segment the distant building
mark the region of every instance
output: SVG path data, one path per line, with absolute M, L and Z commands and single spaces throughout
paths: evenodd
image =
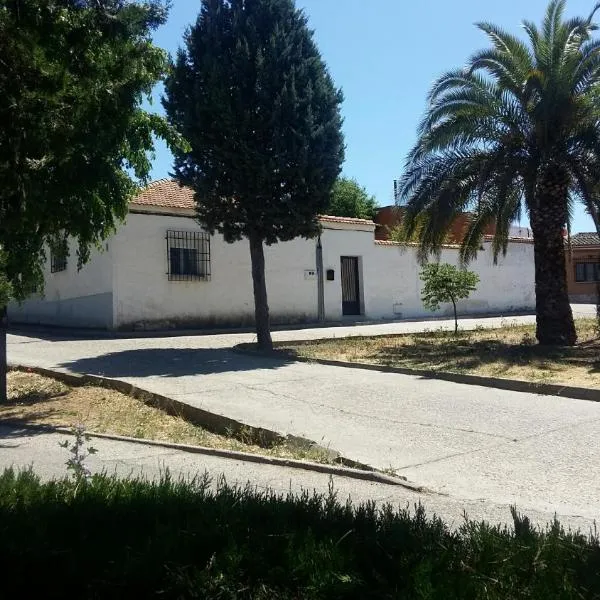
M 374 220 L 376 224 L 376 239 L 382 240 L 386 240 L 390 239 L 390 232 L 401 223 L 402 215 L 404 210 L 401 206 L 391 205 L 380 208 Z M 451 244 L 459 244 L 463 241 L 470 217 L 470 213 L 462 213 L 455 218 L 448 233 L 447 241 Z M 533 239 L 532 231 L 528 227 L 512 226 L 509 232 L 509 237 L 523 239 Z M 484 231 L 484 235 L 488 236 L 492 236 L 496 233 L 496 228 L 494 224 L 489 224 Z
M 598 289 L 600 285 L 600 237 L 596 232 L 577 233 L 571 238 L 568 252 L 567 273 L 569 295 L 572 302 L 589 303 L 596 303 L 598 296 Z

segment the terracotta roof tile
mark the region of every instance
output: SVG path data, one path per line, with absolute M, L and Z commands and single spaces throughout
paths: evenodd
M 187 187 L 181 187 L 176 181 L 169 179 L 161 179 L 151 183 L 136 197 L 131 202 L 132 205 L 185 209 L 193 210 L 195 206 L 193 191 Z M 354 224 L 373 224 L 373 221 L 354 218 L 324 215 L 320 217 L 321 221 L 328 222 Z
M 374 225 L 374 222 L 372 220 L 355 218 L 349 217 L 343 217 L 326 215 L 322 215 L 318 218 L 322 221 L 327 222 L 345 223 L 352 224 L 363 224 Z
M 575 235 L 571 237 L 571 244 L 574 246 L 596 246 L 600 245 L 600 237 L 597 233 L 591 232 L 582 232 Z
M 180 187 L 176 181 L 168 179 L 161 179 L 151 183 L 136 197 L 130 203 L 134 205 L 184 209 L 194 209 L 194 195 L 192 190 L 187 187 Z

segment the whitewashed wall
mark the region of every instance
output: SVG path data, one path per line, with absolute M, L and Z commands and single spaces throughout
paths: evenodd
M 371 298 L 376 292 L 372 286 L 377 285 L 380 279 L 385 279 L 382 273 L 373 272 L 374 267 L 379 271 L 375 259 L 374 228 L 370 226 L 361 226 L 362 230 L 351 229 L 350 226 L 337 226 L 329 224 L 325 227 L 322 234 L 323 258 L 323 270 L 333 269 L 335 274 L 334 281 L 324 281 L 325 311 L 326 320 L 336 321 L 342 319 L 341 256 L 358 257 L 359 261 L 359 275 L 361 303 L 362 312 L 366 317 L 376 319 L 381 318 L 378 312 L 371 307 Z
M 219 234 L 211 237 L 211 277 L 209 281 L 169 281 L 167 274 L 167 254 L 165 237 L 168 230 L 183 231 L 201 231 L 200 227 L 190 218 L 175 216 L 156 216 L 145 214 L 130 214 L 124 227 L 120 229 L 114 241 L 115 289 L 115 317 L 118 328 L 149 327 L 240 325 L 252 323 L 254 316 L 254 306 L 248 242 L 243 241 L 228 245 Z M 265 248 L 265 256 L 269 303 L 273 322 L 297 322 L 317 320 L 317 279 L 305 279 L 305 271 L 316 269 L 314 242 L 299 239 Z
M 468 299 L 458 302 L 458 310 L 463 314 L 503 313 L 535 309 L 533 244 L 516 242 L 510 243 L 506 257 L 501 257 L 494 266 L 490 243 L 484 243 L 484 249 L 468 267 L 480 276 L 478 288 Z M 365 275 L 366 313 L 383 319 L 404 318 L 416 318 L 432 316 L 431 312 L 425 309 L 420 301 L 422 285 L 419 275 L 421 268 L 418 263 L 415 248 L 392 245 L 375 244 L 368 260 L 363 262 L 370 267 Z M 441 262 L 459 265 L 458 250 L 445 248 L 442 252 Z M 452 311 L 451 305 L 441 306 L 436 316 L 449 315 Z
M 168 230 L 201 231 L 194 219 L 185 216 L 130 213 L 124 226 L 107 242 L 105 252 L 93 254 L 91 262 L 78 273 L 74 247 L 65 272 L 51 274 L 47 267 L 45 297 L 9 307 L 12 320 L 61 325 L 129 329 L 250 325 L 253 321 L 254 308 L 248 243 L 243 241 L 228 245 L 219 234 L 211 238 L 211 278 L 207 281 L 169 281 L 167 274 L 167 252 L 165 236 Z M 340 272 L 341 256 L 358 256 L 362 314 L 367 319 L 385 319 L 420 318 L 432 316 L 420 303 L 421 285 L 415 249 L 374 242 L 373 224 L 324 223 L 322 238 L 324 270 L 334 269 L 334 281 L 324 281 L 324 311 L 327 322 L 343 320 Z M 297 239 L 266 248 L 266 273 L 269 301 L 273 323 L 315 322 L 318 318 L 318 283 L 316 275 L 316 240 Z M 462 314 L 500 313 L 533 309 L 535 305 L 533 255 L 533 245 L 528 243 L 511 243 L 506 257 L 500 259 L 498 267 L 493 265 L 489 243 L 469 268 L 477 272 L 481 279 L 478 290 L 458 307 Z M 457 264 L 458 252 L 452 248 L 442 252 L 442 261 Z M 443 306 L 437 315 L 450 314 L 451 307 Z
M 77 327 L 114 328 L 113 311 L 113 272 L 112 239 L 102 245 L 102 250 L 92 250 L 91 260 L 78 272 L 77 263 L 76 246 L 74 242 L 70 243 L 66 270 L 55 273 L 51 273 L 49 260 L 45 266 L 44 273 L 45 282 L 43 295 L 32 297 L 20 305 L 13 302 L 9 307 L 9 317 L 12 321 Z

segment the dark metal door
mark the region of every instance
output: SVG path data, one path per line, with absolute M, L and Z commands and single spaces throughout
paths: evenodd
M 343 315 L 360 315 L 360 301 L 359 284 L 358 261 L 358 257 L 341 257 L 341 274 L 342 296 L 342 311 Z

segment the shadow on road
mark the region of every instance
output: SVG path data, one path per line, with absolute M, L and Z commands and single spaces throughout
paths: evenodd
M 31 425 L 25 420 L 9 420 L 7 421 L 3 421 L 0 425 L 0 449 L 6 449 L 15 448 L 20 445 L 14 441 L 20 438 L 44 434 L 50 432 L 51 428 L 38 425 Z
M 175 377 L 221 373 L 250 371 L 258 369 L 277 369 L 289 363 L 292 359 L 254 357 L 233 352 L 226 349 L 199 349 L 162 348 L 158 349 L 143 349 L 119 351 L 98 356 L 78 359 L 61 363 L 60 367 L 68 369 L 73 372 L 116 378 L 123 377 Z

